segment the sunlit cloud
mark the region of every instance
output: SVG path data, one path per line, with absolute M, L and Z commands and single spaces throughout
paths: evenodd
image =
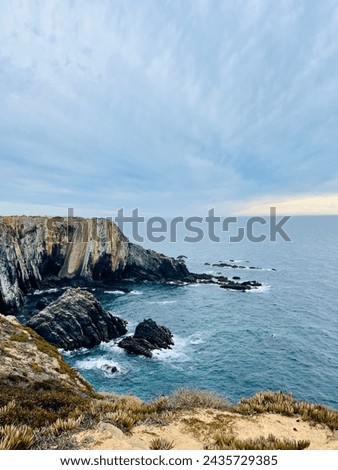
M 269 215 L 271 207 L 275 207 L 279 214 L 288 215 L 338 215 L 338 192 L 334 194 L 309 195 L 299 195 L 280 197 L 276 196 L 264 197 L 247 202 L 239 203 L 238 202 L 233 206 L 232 213 L 236 213 L 236 215 Z

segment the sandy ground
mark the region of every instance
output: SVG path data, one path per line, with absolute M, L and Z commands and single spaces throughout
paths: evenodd
M 165 425 L 142 425 L 134 427 L 131 434 L 126 434 L 111 424 L 102 422 L 95 429 L 78 433 L 75 437 L 82 449 L 122 450 L 135 449 L 148 450 L 152 439 L 160 437 L 174 443 L 173 449 L 182 450 L 198 450 L 213 442 L 213 437 L 217 432 L 226 433 L 230 432 L 241 439 L 254 438 L 271 434 L 277 437 L 299 440 L 309 440 L 311 443 L 308 449 L 331 450 L 338 449 L 338 432 L 332 432 L 325 426 L 312 424 L 295 417 L 287 417 L 275 414 L 264 414 L 252 416 L 244 416 L 233 413 L 221 411 L 200 409 L 191 412 L 185 411 L 176 416 L 172 423 Z

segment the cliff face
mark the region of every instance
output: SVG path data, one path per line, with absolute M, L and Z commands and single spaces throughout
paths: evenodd
M 34 290 L 54 286 L 59 283 L 77 285 L 93 283 L 111 283 L 117 280 L 148 280 L 153 281 L 190 280 L 192 277 L 184 263 L 130 243 L 114 223 L 105 219 L 62 218 L 34 217 L 18 216 L 20 217 L 0 217 L 0 311 L 6 314 L 15 313 L 23 303 L 24 295 Z

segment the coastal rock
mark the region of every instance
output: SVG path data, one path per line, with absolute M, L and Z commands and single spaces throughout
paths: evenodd
M 169 329 L 163 326 L 161 326 L 151 319 L 147 319 L 142 322 L 136 327 L 134 336 L 125 338 L 117 344 L 131 354 L 142 355 L 148 357 L 152 357 L 152 350 L 157 349 L 168 349 L 174 344 L 173 340 L 173 336 Z
M 256 281 L 245 281 L 241 283 L 229 280 L 225 283 L 220 283 L 220 287 L 224 289 L 228 289 L 242 291 L 250 290 L 253 288 L 257 288 L 261 286 L 262 286 L 262 284 Z
M 42 297 L 41 300 L 40 298 L 36 304 L 36 309 L 40 311 L 41 310 L 47 307 L 50 302 L 46 297 Z
M 114 285 L 117 281 L 124 280 L 163 282 L 172 281 L 190 281 L 194 279 L 183 262 L 130 243 L 129 241 L 112 221 L 107 219 L 87 219 L 76 217 L 39 217 L 13 216 L 11 217 L 0 217 L 0 311 L 4 314 L 15 314 L 23 304 L 25 295 L 34 291 L 52 287 L 67 286 Z
M 135 355 L 143 355 L 143 356 L 151 358 L 152 356 L 152 350 L 154 349 L 151 344 L 146 340 L 142 338 L 138 338 L 132 337 L 130 336 L 125 338 L 118 343 L 118 346 L 124 349 L 129 353 Z
M 30 318 L 27 325 L 33 329 L 47 341 L 56 346 L 68 350 L 74 350 L 82 347 L 91 348 L 101 343 L 123 335 L 127 332 L 126 325 L 126 321 L 112 315 L 104 310 L 93 294 L 80 289 L 70 288 L 64 294 L 41 311 Z
M 0 336 L 1 340 L 0 345 L 0 383 L 2 387 L 8 386 L 8 394 L 13 393 L 14 388 L 19 387 L 26 390 L 31 389 L 35 389 L 35 393 L 41 388 L 55 389 L 62 388 L 67 388 L 74 393 L 87 393 L 92 390 L 89 384 L 73 369 L 66 363 L 55 347 L 49 344 L 45 341 L 34 331 L 21 325 L 13 316 L 4 316 L 0 314 Z

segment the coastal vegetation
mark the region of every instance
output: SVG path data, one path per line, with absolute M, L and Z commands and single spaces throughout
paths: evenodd
M 332 430 L 338 430 L 338 412 L 320 405 L 295 401 L 290 394 L 284 394 L 280 392 L 261 392 L 234 405 L 224 398 L 209 392 L 181 389 L 166 397 L 161 397 L 151 402 L 144 402 L 132 395 L 120 396 L 112 394 L 77 394 L 54 383 L 47 384 L 37 384 L 31 388 L 12 387 L 10 396 L 8 386 L 0 385 L 0 449 L 43 449 L 50 446 L 63 449 L 67 441 L 67 448 L 79 448 L 75 438 L 78 432 L 93 429 L 100 423 L 108 423 L 118 428 L 126 435 L 131 435 L 139 425 L 154 426 L 164 429 L 168 425 L 182 418 L 187 430 L 193 435 L 205 438 L 204 449 L 259 449 L 263 450 L 274 449 L 304 449 L 310 445 L 310 441 L 305 439 L 287 439 L 272 435 L 242 439 L 235 435 L 232 429 L 232 415 L 252 416 L 265 413 L 296 417 L 299 420 L 309 420 L 313 425 L 320 424 Z M 168 449 L 174 447 L 174 443 L 166 438 L 153 438 L 148 448 L 155 449 Z M 203 410 L 213 418 L 206 422 L 192 417 L 185 419 L 186 412 Z

